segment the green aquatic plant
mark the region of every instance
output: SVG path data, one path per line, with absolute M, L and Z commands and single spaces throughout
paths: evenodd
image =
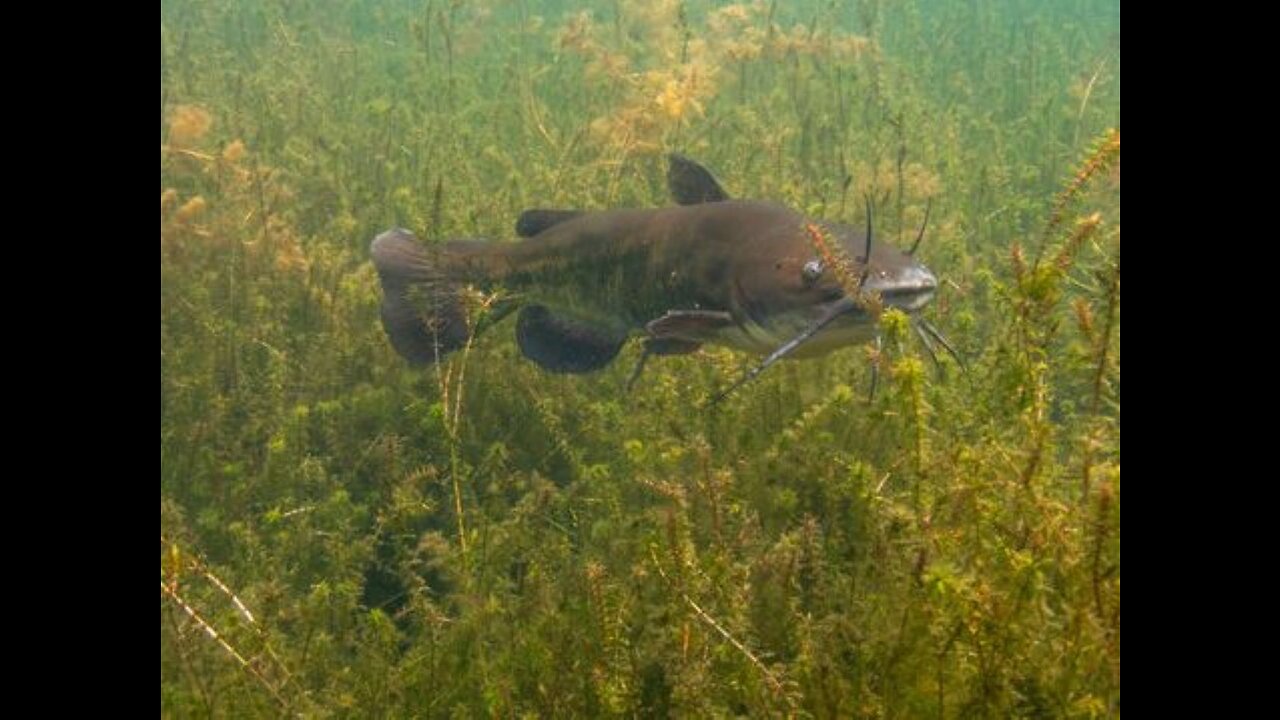
M 589 22 L 563 3 L 340 2 L 162 2 L 162 414 L 162 716 L 1118 717 L 1120 688 L 1119 130 L 1119 6 L 1106 0 L 1065 5 L 1016 0 L 951 3 L 593 3 Z M 675 151 L 703 158 L 749 196 L 773 199 L 840 223 L 860 224 L 864 193 L 874 200 L 876 237 L 906 248 L 929 212 L 928 238 L 919 252 L 941 282 L 928 318 L 952 339 L 969 372 L 936 374 L 901 314 L 881 313 L 882 345 L 779 366 L 714 409 L 700 403 L 750 360 L 723 348 L 666 359 L 631 395 L 621 392 L 639 351 L 597 374 L 563 378 L 521 361 L 509 333 L 489 333 L 427 372 L 404 368 L 382 333 L 368 241 L 390 226 L 410 227 L 422 237 L 510 237 L 513 220 L 530 207 L 648 207 L 668 203 L 660 154 Z M 498 321 L 500 298 L 474 296 L 472 322 Z M 856 287 L 857 257 L 826 261 Z M 880 390 L 868 401 L 869 353 L 879 368 Z
M 1052 213 L 1045 229 L 1045 234 L 1049 235 L 1061 224 L 1067 207 L 1081 192 L 1090 181 L 1097 176 L 1106 173 L 1118 165 L 1120 157 L 1120 133 L 1118 129 L 1111 128 L 1095 140 L 1092 148 L 1068 184 L 1057 197 L 1054 203 Z M 1075 241 L 1067 247 L 1072 247 L 1079 244 L 1088 233 L 1078 230 L 1074 237 Z M 1091 221 L 1095 226 L 1097 221 Z

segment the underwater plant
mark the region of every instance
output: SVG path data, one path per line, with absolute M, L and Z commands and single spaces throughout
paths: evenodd
M 607 2 L 581 7 L 553 1 L 400 3 L 165 0 L 162 4 L 161 692 L 163 717 L 358 716 L 433 717 L 1118 717 L 1120 688 L 1120 533 L 1119 6 L 1113 0 L 934 2 Z M 880 343 L 777 366 L 719 404 L 702 403 L 752 367 L 746 354 L 712 345 L 650 365 L 637 392 L 623 391 L 645 348 L 629 344 L 599 373 L 566 377 L 525 361 L 511 332 L 474 333 L 441 363 L 409 368 L 386 338 L 368 240 L 391 227 L 414 228 L 428 252 L 454 237 L 490 237 L 513 247 L 512 225 L 528 207 L 605 209 L 667 205 L 666 154 L 695 156 L 732 181 L 735 196 L 771 198 L 805 216 L 861 229 L 873 213 L 874 243 L 908 250 L 926 225 L 922 250 L 939 281 L 928 318 L 946 332 L 966 371 L 939 351 L 935 369 L 910 314 L 873 306 Z M 829 225 L 796 222 L 788 230 L 845 295 L 876 303 L 862 285 L 861 245 L 841 246 Z M 500 325 L 510 294 L 465 293 L 466 326 Z

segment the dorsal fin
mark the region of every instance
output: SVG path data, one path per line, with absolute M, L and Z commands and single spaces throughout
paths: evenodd
M 531 209 L 522 212 L 516 223 L 516 232 L 521 237 L 532 237 L 555 225 L 582 215 L 583 211 L 573 210 Z
M 689 158 L 672 152 L 669 156 L 669 166 L 667 176 L 669 189 L 674 200 L 681 205 L 691 205 L 708 202 L 716 202 L 728 200 L 729 196 L 706 168 Z

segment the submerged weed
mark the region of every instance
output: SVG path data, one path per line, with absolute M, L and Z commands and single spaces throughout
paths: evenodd
M 964 7 L 932 3 L 597 3 L 581 14 L 554 3 L 335 3 L 320 12 L 304 3 L 189 3 L 162 4 L 162 549 L 162 715 L 180 716 L 909 717 L 1118 717 L 1120 649 L 1120 429 L 1119 129 L 1118 4 L 1102 0 L 1074 9 L 1021 0 L 991 0 Z M 848 293 L 877 313 L 883 343 L 780 366 L 714 409 L 698 403 L 753 359 L 720 348 L 661 359 L 632 394 L 622 392 L 636 349 L 595 375 L 555 376 L 522 359 L 495 295 L 467 295 L 469 323 L 500 325 L 427 371 L 406 368 L 384 339 L 369 239 L 400 225 L 431 242 L 470 235 L 505 239 L 522 209 L 668 205 L 659 155 L 674 150 L 707 160 L 744 197 L 774 200 L 840 223 L 853 222 L 864 194 L 877 206 L 876 239 L 908 247 L 928 210 L 931 234 L 920 251 L 942 282 L 929 318 L 952 337 L 970 368 L 965 380 L 929 374 L 908 318 L 861 292 L 861 267 L 817 224 L 799 228 Z M 867 402 L 871 353 L 882 390 Z

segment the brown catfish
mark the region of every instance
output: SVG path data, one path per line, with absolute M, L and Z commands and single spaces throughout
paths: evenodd
M 865 231 L 812 218 L 775 203 L 730 199 L 710 173 L 686 157 L 672 155 L 668 179 L 677 207 L 580 212 L 531 209 L 522 214 L 516 228 L 523 242 L 464 240 L 422 245 L 409 230 L 395 229 L 377 236 L 370 250 L 383 287 L 382 322 L 394 348 L 412 364 L 430 364 L 464 345 L 472 333 L 459 292 L 466 286 L 514 292 L 510 309 L 520 308 L 515 331 L 522 354 L 552 373 L 586 373 L 608 366 L 631 336 L 642 336 L 646 348 L 643 357 L 687 353 L 709 343 L 769 356 L 743 383 L 782 357 L 808 357 L 876 338 L 877 325 L 861 298 L 851 297 L 812 239 L 816 228 L 838 243 L 860 277 L 860 292 L 879 294 L 883 305 L 914 314 L 930 302 L 938 284 L 934 274 L 908 254 L 883 243 L 873 243 L 870 223 Z M 927 323 L 933 338 L 947 344 Z

